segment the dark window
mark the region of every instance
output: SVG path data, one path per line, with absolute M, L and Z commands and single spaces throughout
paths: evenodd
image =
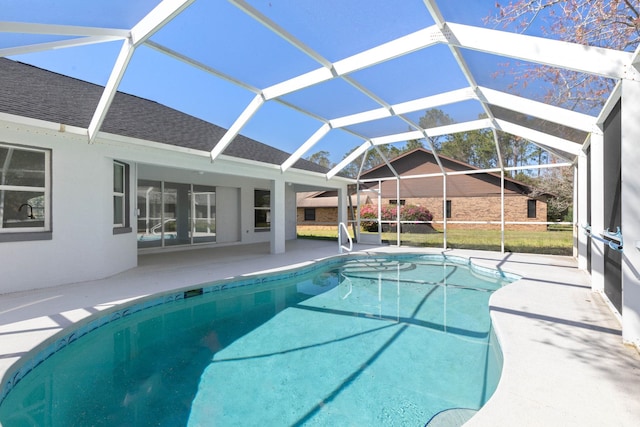
M 316 213 L 315 208 L 305 208 L 304 211 L 304 220 L 307 221 L 315 221 L 316 219 Z
M 398 204 L 398 201 L 395 199 L 391 199 L 389 202 L 389 204 L 396 205 Z M 406 202 L 406 200 L 404 199 L 400 199 L 400 205 L 404 206 Z
M 451 200 L 446 200 L 446 218 L 451 218 Z
M 536 200 L 534 199 L 531 199 L 527 200 L 527 218 L 536 218 Z
M 270 190 L 254 190 L 254 226 L 256 231 L 270 231 Z

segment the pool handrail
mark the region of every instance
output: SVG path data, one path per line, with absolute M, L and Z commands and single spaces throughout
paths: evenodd
M 340 222 L 339 224 L 338 237 L 339 253 L 343 253 L 344 250 L 348 251 L 346 252 L 351 252 L 353 248 L 353 242 L 351 237 L 349 234 L 348 229 L 345 223 L 344 222 Z M 342 230 L 343 230 L 347 237 L 349 243 L 348 247 L 342 244 Z

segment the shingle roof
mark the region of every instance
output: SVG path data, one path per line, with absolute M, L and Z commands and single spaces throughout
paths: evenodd
M 88 127 L 103 91 L 103 87 L 26 64 L 0 57 L 0 112 L 84 128 Z M 115 97 L 102 126 L 102 131 L 119 135 L 205 151 L 210 151 L 225 133 L 226 129 L 152 101 L 124 93 L 118 92 Z M 272 164 L 281 164 L 289 157 L 288 153 L 239 134 L 224 151 L 225 155 Z M 294 168 L 322 173 L 326 173 L 328 169 L 301 158 L 294 164 Z

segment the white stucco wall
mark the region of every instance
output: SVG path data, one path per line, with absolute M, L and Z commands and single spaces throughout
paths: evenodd
M 62 129 L 58 125 L 27 119 L 10 117 L 8 121 L 5 116 L 0 116 L 0 142 L 50 149 L 52 154 L 52 240 L 0 242 L 0 259 L 3 263 L 0 278 L 0 293 L 5 293 L 93 280 L 109 276 L 136 266 L 138 253 L 136 235 L 136 196 L 137 178 L 162 180 L 173 182 L 216 186 L 217 244 L 238 244 L 270 242 L 271 232 L 254 231 L 254 189 L 270 189 L 272 180 L 284 180 L 294 184 L 285 188 L 285 239 L 295 238 L 295 184 L 330 189 L 346 186 L 346 182 L 328 183 L 323 175 L 291 170 L 283 174 L 279 167 L 230 158 L 223 156 L 212 163 L 207 153 L 109 135 L 100 135 L 95 144 L 88 144 L 85 130 L 69 127 Z M 123 161 L 130 165 L 130 224 L 133 231 L 123 234 L 113 234 L 112 222 L 113 160 Z
M 102 146 L 90 145 L 82 138 L 62 133 L 36 131 L 26 128 L 5 125 L 0 134 L 0 140 L 7 143 L 52 149 L 51 161 L 52 183 L 51 214 L 52 239 L 40 241 L 0 242 L 0 258 L 3 262 L 0 286 L 1 293 L 45 287 L 88 280 L 108 276 L 135 266 L 136 260 L 135 233 L 114 235 L 112 225 L 113 161 Z

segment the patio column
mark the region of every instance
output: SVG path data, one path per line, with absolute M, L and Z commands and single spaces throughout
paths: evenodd
M 622 82 L 621 133 L 621 219 L 624 244 L 622 259 L 622 332 L 624 342 L 633 344 L 640 349 L 640 247 L 640 193 L 640 174 L 638 170 L 640 163 L 640 151 L 638 143 L 640 135 L 640 82 L 625 78 Z
M 270 188 L 271 195 L 270 200 L 270 214 L 271 218 L 270 227 L 270 253 L 273 254 L 285 253 L 286 229 L 285 230 L 286 207 L 286 195 L 284 178 L 280 177 L 279 178 L 271 181 Z
M 348 227 L 348 192 L 346 186 L 345 187 L 338 189 L 338 224 L 343 221 Z
M 587 199 L 587 188 L 588 172 L 587 157 L 582 151 L 578 157 L 577 167 L 574 170 L 574 224 L 574 229 L 577 251 L 578 268 L 586 271 L 588 267 L 587 256 L 587 251 L 588 239 L 582 227 L 588 223 L 587 212 L 588 208 Z
M 591 133 L 591 157 L 590 198 L 590 224 L 595 234 L 607 228 L 604 222 L 604 136 Z M 591 276 L 592 290 L 604 293 L 604 275 L 605 263 L 604 244 L 596 239 L 589 239 L 591 251 Z

